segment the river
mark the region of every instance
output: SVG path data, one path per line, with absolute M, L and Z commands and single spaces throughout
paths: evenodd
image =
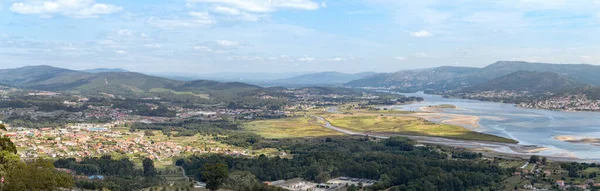
M 554 136 L 575 136 L 591 138 L 600 138 L 600 113 L 590 112 L 576 112 L 556 111 L 520 108 L 512 104 L 489 102 L 451 98 L 443 98 L 442 96 L 425 94 L 421 92 L 416 93 L 406 94 L 402 95 L 423 97 L 426 101 L 405 105 L 388 106 L 390 108 L 414 111 L 419 111 L 421 107 L 444 104 L 451 104 L 457 106 L 457 109 L 442 109 L 441 112 L 454 114 L 471 115 L 480 117 L 479 125 L 482 127 L 473 129 L 475 130 L 484 133 L 510 138 L 519 141 L 521 145 L 535 145 L 549 148 L 537 154 L 548 156 L 575 157 L 584 159 L 600 161 L 600 146 L 586 143 L 573 143 L 556 140 Z

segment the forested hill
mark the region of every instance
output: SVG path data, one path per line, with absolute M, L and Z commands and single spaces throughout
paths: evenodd
M 367 77 L 346 83 L 345 85 L 355 87 L 400 87 L 408 89 L 422 90 L 431 89 L 451 89 L 463 86 L 466 81 L 465 78 L 471 76 L 480 70 L 479 68 L 445 66 L 436 68 L 420 70 L 413 70 L 401 71 L 393 73 L 383 73 L 371 75 Z
M 365 72 L 361 73 L 351 74 L 336 72 L 321 72 L 319 73 L 306 74 L 289 78 L 282 79 L 276 80 L 269 82 L 269 83 L 277 85 L 324 85 L 339 84 L 343 84 L 355 80 L 359 79 L 375 74 L 374 72 Z
M 519 71 L 508 75 L 493 79 L 487 82 L 463 89 L 462 92 L 470 92 L 493 91 L 526 91 L 535 93 L 536 92 L 556 92 L 585 85 L 574 81 L 565 76 L 560 75 L 556 73 L 548 72 Z
M 519 85 L 509 79 L 533 80 L 540 83 L 539 87 L 550 87 L 558 84 L 567 85 L 571 83 L 575 83 L 596 86 L 600 86 L 600 66 L 584 64 L 557 64 L 537 63 L 518 61 L 500 61 L 482 68 L 460 67 L 452 67 L 446 66 L 421 70 L 416 70 L 402 71 L 394 73 L 382 73 L 373 75 L 346 83 L 345 85 L 353 87 L 390 87 L 405 91 L 442 91 L 457 90 L 485 84 L 498 86 L 501 83 L 510 83 L 501 86 L 508 89 L 525 89 L 533 87 L 532 83 L 523 82 L 521 87 L 515 87 Z M 520 71 L 535 72 L 540 73 L 528 77 L 524 75 L 514 74 Z M 542 79 L 533 79 L 533 77 L 538 77 Z M 569 80 L 562 79 L 563 77 Z M 555 74 L 553 77 L 551 73 Z
M 91 73 L 47 66 L 29 66 L 20 68 L 0 70 L 0 84 L 27 89 L 51 91 L 74 91 L 84 93 L 97 93 L 101 92 L 125 96 L 141 96 L 153 92 L 161 92 L 182 91 L 198 93 L 236 92 L 253 91 L 261 88 L 253 85 L 242 83 L 227 83 L 205 80 L 192 81 L 190 82 L 174 80 L 137 73 L 131 72 L 109 72 Z

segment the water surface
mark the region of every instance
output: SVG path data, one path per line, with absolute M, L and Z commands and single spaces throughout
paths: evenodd
M 523 145 L 536 145 L 550 148 L 539 155 L 558 156 L 563 156 L 572 155 L 578 158 L 585 159 L 600 160 L 600 146 L 596 146 L 583 143 L 573 143 L 565 142 L 554 139 L 555 136 L 567 135 L 570 136 L 581 136 L 593 138 L 600 138 L 600 113 L 594 112 L 577 112 L 555 111 L 535 109 L 517 108 L 514 104 L 510 104 L 451 98 L 444 98 L 440 96 L 425 94 L 421 92 L 410 94 L 402 94 L 408 96 L 417 96 L 425 98 L 425 101 L 408 105 L 392 106 L 398 109 L 417 111 L 422 107 L 433 105 L 448 104 L 456 105 L 459 109 L 443 109 L 444 113 L 472 115 L 481 117 L 480 124 L 481 128 L 475 129 L 477 131 L 513 139 L 518 141 Z

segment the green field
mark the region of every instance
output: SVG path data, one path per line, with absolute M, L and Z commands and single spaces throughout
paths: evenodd
M 499 165 L 500 167 L 507 168 L 519 168 L 525 164 L 525 161 L 511 160 L 506 160 L 508 161 L 501 162 Z
M 365 114 L 357 115 L 332 114 L 324 116 L 332 125 L 357 132 L 370 133 L 368 132 L 399 134 L 409 135 L 432 136 L 459 139 L 500 142 L 515 143 L 515 141 L 513 140 L 486 134 L 475 132 L 460 126 L 433 123 L 421 118 L 405 116 L 391 116 L 371 115 Z
M 244 127 L 247 130 L 258 134 L 264 137 L 269 138 L 290 138 L 313 137 L 333 136 L 344 135 L 336 131 L 331 130 L 321 126 L 321 124 L 313 117 L 294 117 L 296 118 L 291 118 L 272 120 L 267 120 L 255 121 L 245 124 Z

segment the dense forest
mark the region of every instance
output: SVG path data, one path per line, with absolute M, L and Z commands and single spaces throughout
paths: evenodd
M 72 158 L 60 159 L 54 162 L 54 166 L 60 168 L 69 169 L 78 174 L 88 176 L 99 175 L 103 175 L 103 181 L 99 181 L 83 179 L 75 181 L 77 187 L 87 189 L 95 190 L 105 188 L 107 188 L 113 191 L 130 190 L 137 190 L 154 186 L 159 185 L 164 182 L 161 178 L 157 177 L 154 168 L 153 162 L 147 158 L 144 161 L 143 169 L 136 169 L 134 163 L 128 159 L 114 159 L 110 156 L 101 156 L 103 157 L 89 158 L 85 158 L 79 162 Z
M 502 187 L 501 182 L 510 172 L 489 161 L 469 159 L 462 159 L 448 160 L 448 154 L 431 147 L 414 147 L 415 142 L 404 138 L 396 137 L 390 139 L 377 142 L 369 138 L 362 138 L 358 140 L 354 138 L 347 139 L 343 138 L 327 139 L 315 142 L 300 142 L 289 140 L 285 140 L 269 145 L 284 150 L 288 150 L 295 156 L 291 159 L 269 158 L 262 156 L 255 158 L 245 158 L 217 155 L 209 155 L 193 156 L 177 160 L 176 164 L 184 167 L 187 173 L 199 180 L 203 179 L 202 174 L 204 164 L 221 163 L 227 164 L 231 171 L 240 171 L 252 173 L 261 181 L 271 181 L 301 177 L 307 180 L 319 182 L 324 182 L 331 178 L 342 176 L 380 180 L 367 190 L 380 190 L 392 187 L 392 190 L 449 190 L 498 189 Z M 466 154 L 462 152 L 454 152 L 456 158 L 478 158 L 479 154 Z

